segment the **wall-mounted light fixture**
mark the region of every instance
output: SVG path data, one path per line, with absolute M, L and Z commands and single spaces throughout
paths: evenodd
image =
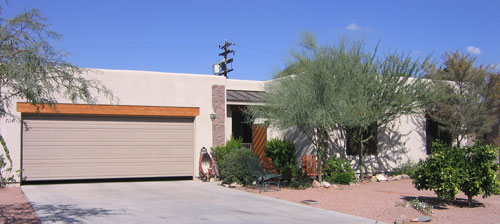
M 216 117 L 216 114 L 213 108 L 212 110 L 211 108 L 210 113 L 210 117 L 213 121 Z

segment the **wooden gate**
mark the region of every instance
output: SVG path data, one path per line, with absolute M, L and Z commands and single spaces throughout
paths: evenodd
M 265 147 L 267 139 L 267 130 L 266 126 L 258 124 L 253 124 L 252 127 L 252 151 L 262 159 L 265 155 Z

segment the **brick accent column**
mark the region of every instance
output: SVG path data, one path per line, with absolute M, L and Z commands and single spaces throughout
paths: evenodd
M 225 112 L 226 108 L 225 101 L 225 86 L 221 85 L 212 85 L 212 107 L 215 112 L 216 118 L 212 120 L 212 146 L 215 147 L 219 145 L 225 145 Z

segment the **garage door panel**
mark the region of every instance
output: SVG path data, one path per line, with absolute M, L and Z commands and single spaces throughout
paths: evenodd
M 42 142 L 52 142 L 57 141 L 61 142 L 74 141 L 110 142 L 114 141 L 123 142 L 134 142 L 142 140 L 164 142 L 181 141 L 192 141 L 192 130 L 164 131 L 136 131 L 112 129 L 101 131 L 102 127 L 97 127 L 93 129 L 83 130 L 47 130 L 47 127 L 31 127 L 24 135 L 32 141 L 35 140 Z M 168 129 L 173 127 L 164 127 Z
M 76 179 L 111 178 L 140 177 L 178 176 L 193 176 L 193 120 L 184 118 L 140 118 L 118 117 L 49 116 L 22 116 L 29 129 L 23 131 L 23 175 L 29 180 Z
M 137 159 L 141 158 L 150 159 L 173 158 L 187 158 L 192 159 L 193 152 L 191 147 L 181 146 L 169 146 L 167 145 L 163 146 L 159 145 L 153 146 L 118 146 L 114 145 L 110 146 L 94 146 L 90 147 L 80 146 L 74 146 L 68 149 L 68 146 L 62 145 L 45 147 L 41 146 L 33 146 L 31 147 L 25 146 L 25 148 L 29 148 L 29 153 L 24 153 L 23 160 L 26 162 L 31 162 L 31 160 L 65 159 L 103 159 L 108 158 L 112 159 L 127 158 Z
M 140 163 L 136 162 L 127 164 L 119 163 L 91 164 L 93 165 L 83 164 L 51 164 L 29 165 L 25 167 L 26 170 L 24 175 L 29 176 L 43 176 L 43 179 L 37 178 L 29 178 L 29 180 L 42 180 L 65 179 L 88 179 L 91 175 L 91 179 L 100 178 L 151 177 L 159 177 L 150 173 L 151 170 L 164 170 L 168 172 L 163 176 L 189 176 L 193 174 L 187 171 L 192 165 L 191 161 L 182 162 L 178 161 L 174 163 L 167 162 L 163 163 Z

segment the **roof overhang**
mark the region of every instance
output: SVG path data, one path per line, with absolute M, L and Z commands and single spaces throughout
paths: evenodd
M 262 95 L 266 92 L 262 91 L 258 91 L 238 90 L 226 90 L 226 96 L 227 104 L 230 105 L 263 105 L 260 102 L 262 98 Z

